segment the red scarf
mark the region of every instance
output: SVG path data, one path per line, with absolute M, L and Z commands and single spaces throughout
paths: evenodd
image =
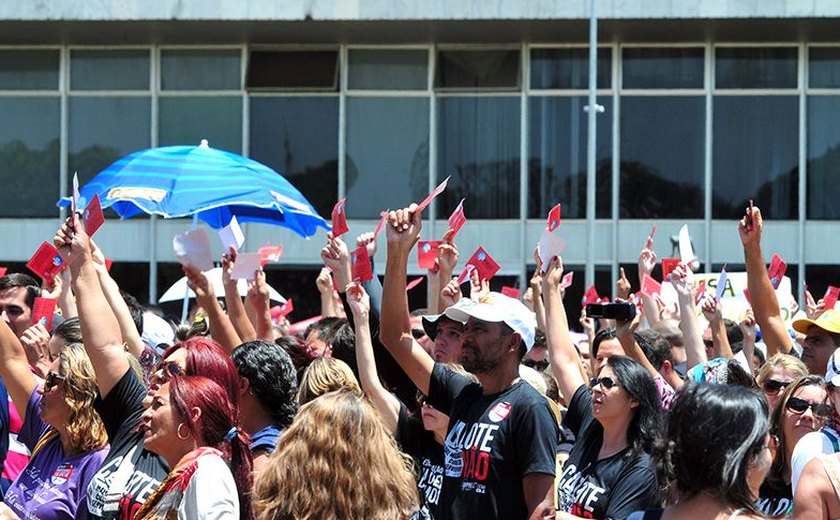
M 177 519 L 179 508 L 183 499 L 184 493 L 189 484 L 191 479 L 197 468 L 199 457 L 206 455 L 215 455 L 221 458 L 223 453 L 215 448 L 205 447 L 200 447 L 183 456 L 182 458 L 140 508 L 134 517 L 135 520 L 162 520 Z

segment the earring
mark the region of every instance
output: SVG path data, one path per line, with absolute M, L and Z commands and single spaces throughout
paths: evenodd
M 185 440 L 189 438 L 190 436 L 189 430 L 188 430 L 186 435 L 182 437 L 181 431 L 181 427 L 185 425 L 185 423 L 181 422 L 183 423 L 179 423 L 179 424 L 176 431 L 177 435 L 180 440 Z

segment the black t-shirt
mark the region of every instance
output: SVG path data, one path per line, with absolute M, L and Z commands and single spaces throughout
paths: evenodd
M 559 426 L 546 398 L 527 383 L 520 380 L 498 394 L 482 395 L 482 386 L 436 362 L 430 380 L 429 405 L 450 416 L 449 427 L 444 446 L 444 478 L 439 510 L 439 518 L 495 518 L 512 519 L 527 518 L 528 512 L 522 485 L 523 476 L 530 474 L 555 474 L 556 468 L 555 456 L 558 444 Z
M 771 484 L 769 480 L 765 480 L 761 486 L 759 492 L 759 497 L 755 504 L 763 515 L 769 517 L 784 517 L 791 515 L 793 507 L 793 495 L 790 485 L 783 485 L 778 487 Z
M 433 433 L 425 429 L 421 420 L 410 416 L 406 407 L 400 403 L 396 435 L 397 440 L 402 450 L 413 458 L 418 479 L 417 485 L 421 501 L 420 509 L 415 517 L 422 520 L 438 518 L 438 507 L 443 482 L 444 462 L 443 447 L 435 441 Z
M 624 520 L 632 512 L 656 506 L 659 498 L 659 492 L 654 466 L 648 454 L 634 452 L 630 447 L 601 461 L 597 458 L 601 443 L 601 435 L 592 430 L 595 421 L 592 416 L 592 397 L 587 386 L 583 385 L 574 393 L 563 423 L 576 435 L 576 442 L 565 465 L 558 487 L 558 510 L 584 518 Z
M 110 451 L 102 466 L 93 477 L 88 487 L 88 508 L 92 519 L 130 519 L 170 471 L 162 457 L 143 449 L 143 435 L 137 430 L 143 411 L 142 403 L 147 391 L 134 372 L 130 368 L 104 399 L 98 398 L 94 404 L 104 423 L 110 442 Z

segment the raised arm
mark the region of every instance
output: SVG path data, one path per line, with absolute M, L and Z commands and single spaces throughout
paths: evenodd
M 347 300 L 354 318 L 356 343 L 356 357 L 361 387 L 379 413 L 389 431 L 395 434 L 399 415 L 400 404 L 396 397 L 386 390 L 380 382 L 374 357 L 372 341 L 369 324 L 370 301 L 366 292 L 359 284 L 351 283 L 346 286 Z
M 653 238 L 648 236 L 638 258 L 638 276 L 639 286 L 642 287 L 645 275 L 651 276 L 656 263 L 656 255 L 653 249 Z M 644 309 L 658 309 L 657 302 L 650 296 L 639 290 Z M 650 328 L 654 327 L 660 322 L 659 311 L 645 313 L 644 318 Z
M 686 370 L 690 370 L 694 366 L 705 363 L 707 359 L 702 338 L 702 332 L 699 327 L 693 293 L 694 278 L 693 274 L 686 264 L 680 263 L 670 275 L 670 280 L 678 295 L 678 307 L 680 314 L 679 327 L 683 334 L 687 360 Z
M 410 252 L 419 238 L 421 227 L 421 212 L 415 212 L 416 203 L 406 208 L 390 212 L 386 225 L 387 245 L 387 257 L 384 283 L 380 335 L 382 342 L 421 392 L 428 395 L 431 375 L 435 362 L 412 337 L 406 288 L 407 263 Z
M 767 347 L 768 358 L 779 352 L 789 353 L 792 347 L 792 341 L 782 318 L 776 293 L 768 277 L 761 247 L 761 236 L 763 228 L 763 219 L 759 208 L 753 207 L 747 210 L 753 212 L 739 221 L 738 230 L 743 245 L 747 275 L 748 288 L 750 292 L 750 303 L 753 309 L 756 321 L 761 329 L 763 340 Z M 747 220 L 751 216 L 752 226 Z
M 617 323 L 616 332 L 616 336 L 620 343 L 626 355 L 638 361 L 654 378 L 660 375 L 645 355 L 643 350 L 637 342 L 634 335 L 638 328 L 643 318 L 642 312 L 638 312 L 632 321 L 621 321 Z
M 231 246 L 228 252 L 222 255 L 221 259 L 222 277 L 226 307 L 228 315 L 232 325 L 242 342 L 253 341 L 257 336 L 255 329 L 248 317 L 238 289 L 238 280 L 231 277 L 237 258 L 237 252 L 235 248 Z
M 459 253 L 458 249 L 455 243 L 450 241 L 451 232 L 447 232 L 442 243 L 439 245 L 437 258 L 438 268 L 437 274 L 438 286 L 438 291 L 435 300 L 436 305 L 433 306 L 431 300 L 428 306 L 430 313 L 439 313 L 444 311 L 450 305 L 446 305 L 440 300 L 440 295 L 451 279 L 457 264 Z
M 253 317 L 253 323 L 256 330 L 257 337 L 272 342 L 275 340 L 275 335 L 271 316 L 269 291 L 266 283 L 264 271 L 261 269 L 256 272 L 255 279 L 249 282 L 247 295 L 248 309 L 251 309 L 251 313 Z
M 232 353 L 242 342 L 235 330 L 228 316 L 222 309 L 217 299 L 212 287 L 204 273 L 188 265 L 184 265 L 183 270 L 187 277 L 189 286 L 196 295 L 197 302 L 206 312 L 209 319 L 211 337 L 228 353 Z
M 20 342 L 5 320 L 0 320 L 0 374 L 17 411 L 21 418 L 25 420 L 25 414 L 29 398 L 37 385 L 37 380 L 31 372 L 27 360 L 26 355 Z
M 708 321 L 711 330 L 715 356 L 718 357 L 732 358 L 734 355 L 726 332 L 726 328 L 722 312 L 722 304 L 714 294 L 710 294 L 702 301 L 702 312 Z

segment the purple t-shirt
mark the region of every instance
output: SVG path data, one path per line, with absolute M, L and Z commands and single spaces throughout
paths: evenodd
M 86 497 L 88 484 L 93 475 L 103 462 L 108 452 L 108 448 L 87 452 L 70 457 L 65 456 L 60 438 L 56 436 L 45 444 L 7 491 L 5 498 L 6 504 L 14 510 L 21 519 L 55 520 L 74 519 L 87 519 Z M 50 426 L 40 418 L 41 396 L 36 389 L 32 394 L 27 404 L 26 415 L 18 437 L 31 451 Z

